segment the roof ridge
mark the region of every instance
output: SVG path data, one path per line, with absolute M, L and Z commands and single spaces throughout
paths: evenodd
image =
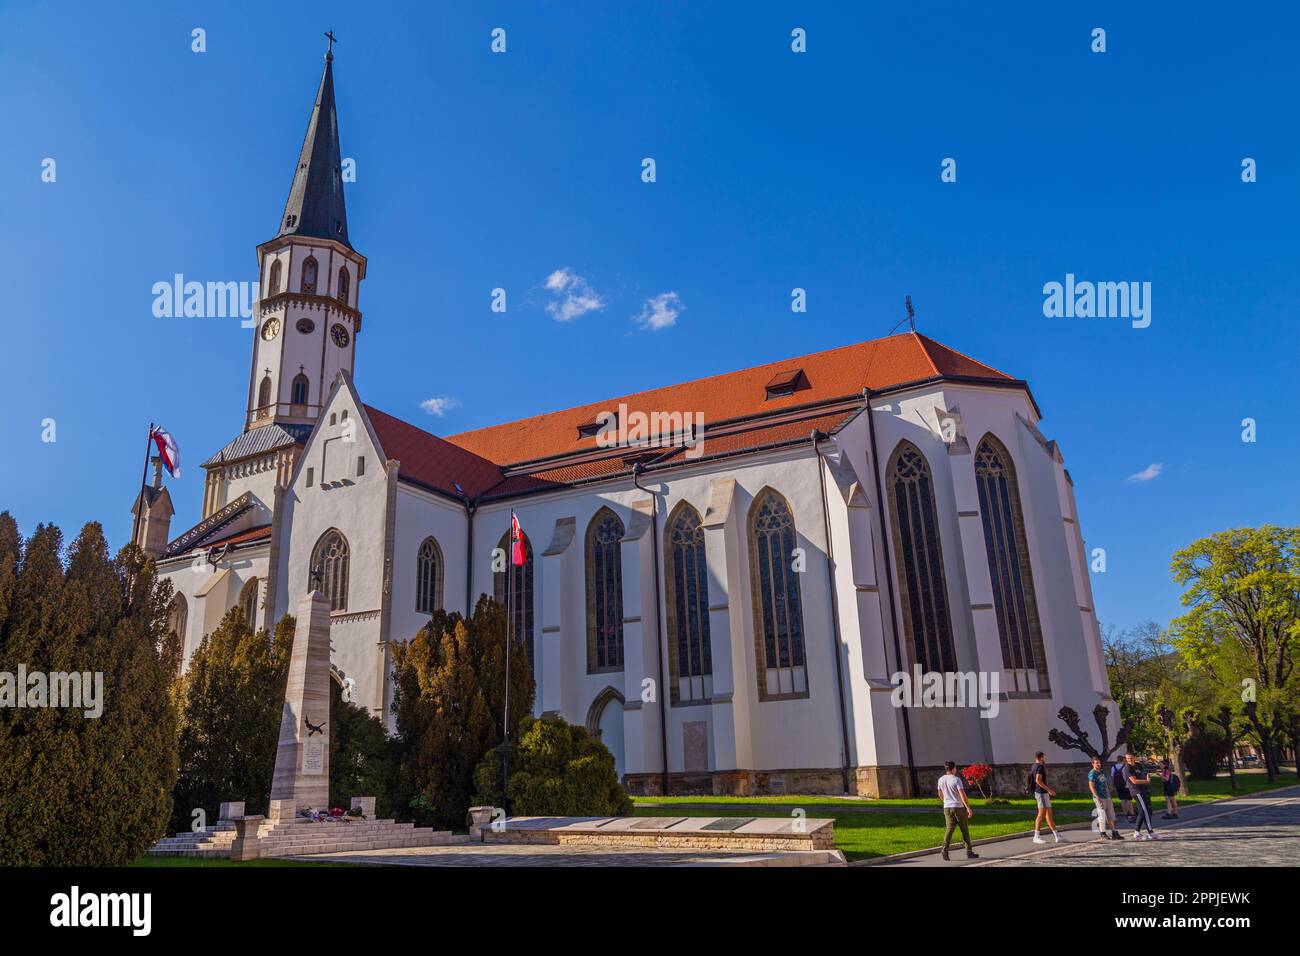
M 937 374 L 943 376 L 943 372 L 939 370 L 928 347 L 932 345 L 950 352 L 991 372 L 1008 379 L 1012 379 L 1013 377 L 990 365 L 947 345 L 918 332 L 912 331 L 913 335 L 920 339 L 926 354 Z

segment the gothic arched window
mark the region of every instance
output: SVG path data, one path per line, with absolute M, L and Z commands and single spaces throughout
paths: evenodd
M 609 507 L 602 507 L 591 520 L 586 533 L 585 552 L 587 623 L 587 672 L 618 670 L 623 668 L 623 636 L 621 542 L 625 530 L 623 524 Z
M 309 256 L 303 263 L 302 269 L 301 288 L 302 293 L 307 294 L 314 294 L 316 291 L 318 275 L 318 264 L 314 256 Z
M 265 411 L 271 403 L 272 382 L 270 376 L 265 375 L 259 387 L 257 406 L 260 411 L 259 415 L 264 415 Z
M 928 463 L 917 447 L 903 440 L 891 457 L 887 471 L 887 483 L 904 625 L 915 663 L 920 664 L 925 672 L 948 672 L 956 669 L 951 622 L 932 477 Z
M 259 593 L 259 583 L 257 578 L 252 578 L 242 587 L 239 598 L 239 605 L 250 630 L 256 630 L 256 616 Z
M 758 690 L 760 699 L 808 695 L 799 575 L 793 567 L 797 538 L 792 514 L 785 498 L 770 488 L 760 493 L 751 506 L 749 523 L 750 574 L 753 593 Z
M 309 586 L 321 591 L 330 602 L 331 611 L 341 611 L 347 608 L 349 574 L 349 546 L 343 535 L 336 529 L 331 529 L 320 538 L 313 549 L 309 574 Z
M 309 394 L 309 381 L 305 374 L 300 373 L 293 379 L 291 390 L 291 402 L 295 405 L 307 405 Z
M 427 537 L 421 545 L 417 554 L 416 571 L 416 612 L 430 614 L 442 607 L 444 562 L 441 548 L 433 537 Z
M 188 605 L 184 596 L 180 594 L 175 594 L 169 606 L 168 626 L 170 631 L 184 642 L 188 620 Z
M 682 502 L 670 517 L 665 530 L 665 565 L 671 697 L 673 702 L 709 700 L 712 693 L 712 681 L 708 582 L 705 553 L 705 538 L 700 516 L 689 504 Z
M 533 636 L 534 616 L 534 556 L 529 539 L 524 535 L 525 563 L 522 567 L 511 563 L 510 534 L 508 530 L 502 537 L 498 546 L 504 553 L 507 571 L 494 573 L 494 598 L 505 607 L 507 603 L 507 573 L 511 574 L 509 595 L 511 607 L 509 631 L 515 640 L 524 642 L 530 666 L 534 658 Z
M 1048 675 L 1014 464 L 1007 450 L 996 437 L 989 433 L 978 444 L 975 459 L 976 481 L 1004 667 L 1010 671 L 1011 689 L 1019 691 L 1049 691 Z
M 349 284 L 350 279 L 348 270 L 344 267 L 341 267 L 338 274 L 337 297 L 338 301 L 346 305 L 348 304 Z
M 276 295 L 280 292 L 281 282 L 281 264 L 278 258 L 273 261 L 271 266 L 268 283 L 268 297 Z

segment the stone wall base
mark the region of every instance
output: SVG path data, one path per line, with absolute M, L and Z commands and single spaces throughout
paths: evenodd
M 798 794 L 834 795 L 843 793 L 841 768 L 781 770 L 730 770 L 707 773 L 669 773 L 668 778 L 668 795 L 711 795 L 748 796 Z M 906 766 L 863 766 L 850 769 L 850 788 L 854 795 L 876 799 L 906 798 L 910 796 L 909 775 Z M 993 764 L 992 795 L 1000 797 L 1024 796 L 1030 763 Z M 1086 776 L 1091 763 L 1048 763 L 1048 783 L 1058 791 L 1087 792 Z M 657 773 L 625 774 L 624 787 L 631 796 L 664 796 L 662 775 Z M 919 797 L 933 796 L 936 782 L 945 769 L 938 765 L 915 768 Z

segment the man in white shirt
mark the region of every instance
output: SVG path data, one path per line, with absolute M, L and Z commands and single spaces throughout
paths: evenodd
M 968 860 L 978 858 L 978 854 L 974 853 L 969 832 L 968 821 L 973 814 L 966 796 L 964 785 L 957 773 L 955 763 L 948 760 L 945 764 L 945 774 L 938 780 L 937 791 L 942 801 L 946 829 L 942 852 L 942 859 L 949 860 L 949 848 L 955 827 L 959 827 L 966 847 Z

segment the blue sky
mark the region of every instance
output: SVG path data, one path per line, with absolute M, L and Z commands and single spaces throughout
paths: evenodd
M 203 459 L 241 430 L 252 334 L 233 319 L 155 319 L 151 286 L 179 272 L 199 281 L 256 279 L 254 246 L 275 233 L 322 65 L 324 29 L 334 29 L 342 150 L 358 167 L 346 193 L 352 242 L 369 260 L 356 379 L 369 402 L 441 434 L 884 335 L 913 295 L 920 331 L 1029 382 L 1074 477 L 1087 544 L 1107 549 L 1108 572 L 1092 576 L 1101 621 L 1122 627 L 1178 613 L 1169 555 L 1198 536 L 1230 526 L 1297 522 L 1295 412 L 1300 186 L 1295 5 L 1242 3 L 1211 14 L 1172 5 L 1084 5 L 925 3 L 848 10 L 794 3 L 108 4 L 0 5 L 0 253 L 6 297 L 0 501 L 27 531 L 48 520 L 73 533 L 86 519 L 101 519 L 115 548 L 126 540 L 147 422 L 161 420 L 181 442 L 186 468 L 173 489 L 177 531 L 198 519 Z M 1152 325 L 1135 330 L 1123 319 L 1045 319 L 1042 286 L 1065 277 L 1152 283 Z M 586 280 L 604 306 L 562 323 L 547 312 L 546 278 L 561 267 Z M 648 300 L 670 291 L 684 307 L 671 327 L 647 332 L 634 321 Z M 488 311 L 492 288 L 507 289 L 509 312 Z M 808 313 L 790 312 L 790 289 L 807 289 Z M 507 54 L 489 52 L 492 28 L 507 30 Z M 440 418 L 420 409 L 428 398 L 453 399 Z M 1241 182 L 1242 158 L 1258 160 L 1258 183 Z M 791 53 L 792 28 L 806 28 L 808 53 Z M 1092 28 L 1107 29 L 1107 53 L 1090 52 Z M 1258 442 L 1240 441 L 1244 417 L 1258 420 Z M 957 159 L 957 182 L 940 182 L 943 158 Z M 641 159 L 656 159 L 657 183 L 641 182 Z M 206 29 L 207 53 L 191 52 L 192 28 Z M 41 182 L 43 158 L 57 160 L 57 183 Z M 41 442 L 42 419 L 57 420 L 57 442 Z M 1158 476 L 1126 481 L 1157 463 Z

